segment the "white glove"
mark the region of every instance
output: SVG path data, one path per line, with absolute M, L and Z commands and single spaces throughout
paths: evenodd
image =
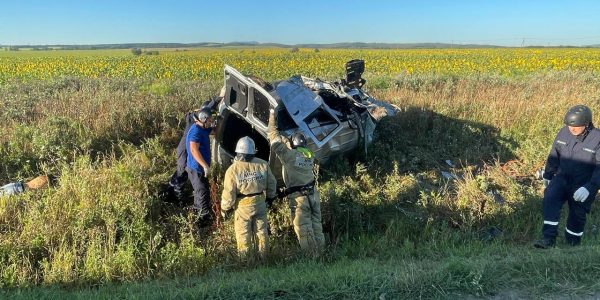
M 574 200 L 578 202 L 585 202 L 588 197 L 590 193 L 589 192 L 585 187 L 580 187 L 573 195 Z
M 544 179 L 543 180 L 544 187 L 548 187 L 551 181 L 552 180 Z
M 210 172 L 210 168 L 204 168 L 203 166 L 204 173 L 204 177 L 208 178 Z

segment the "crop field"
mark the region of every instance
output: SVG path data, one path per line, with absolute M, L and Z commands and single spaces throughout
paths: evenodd
M 233 48 L 229 49 L 159 50 L 159 54 L 135 56 L 128 50 L 58 51 L 0 51 L 0 184 L 48 173 L 57 176 L 57 182 L 49 188 L 0 199 L 0 297 L 47 298 L 88 297 L 185 298 L 342 298 L 363 299 L 462 298 L 466 297 L 533 298 L 570 295 L 597 298 L 600 292 L 600 210 L 596 202 L 588 219 L 581 247 L 566 246 L 561 234 L 556 248 L 543 252 L 530 246 L 541 233 L 543 184 L 532 175 L 543 166 L 566 109 L 578 103 L 590 106 L 597 124 L 600 111 L 600 49 L 468 49 L 362 50 Z M 366 90 L 375 97 L 401 107 L 400 114 L 381 120 L 366 156 L 340 157 L 322 168 L 319 182 L 327 244 L 326 254 L 315 260 L 298 253 L 287 204 L 280 200 L 269 213 L 271 234 L 270 257 L 266 262 L 240 261 L 236 255 L 232 221 L 210 232 L 199 232 L 193 225 L 193 216 L 184 208 L 161 201 L 161 191 L 175 167 L 175 149 L 182 133 L 182 115 L 220 91 L 224 64 L 271 81 L 297 74 L 331 80 L 343 77 L 343 63 L 356 57 L 366 61 Z M 223 171 L 216 167 L 210 179 L 218 189 Z M 455 174 L 454 180 L 444 177 L 441 171 Z M 559 228 L 564 229 L 565 209 Z
M 288 49 L 205 49 L 184 51 L 162 51 L 160 55 L 134 56 L 127 50 L 69 51 L 38 51 L 0 52 L 0 83 L 15 79 L 48 79 L 70 76 L 92 78 L 106 77 L 115 78 L 148 78 L 190 80 L 213 80 L 221 77 L 223 64 L 229 64 L 249 74 L 258 74 L 267 79 L 276 79 L 285 78 L 298 73 L 307 76 L 320 76 L 324 77 L 341 76 L 343 71 L 340 67 L 345 62 L 359 56 L 367 61 L 368 75 L 389 77 L 401 74 L 451 74 L 458 75 L 481 74 L 496 74 L 504 76 L 522 75 L 539 72 L 572 70 L 596 72 L 600 71 L 600 50 L 596 49 L 448 49 L 426 50 L 359 50 L 301 49 L 297 52 L 292 52 Z

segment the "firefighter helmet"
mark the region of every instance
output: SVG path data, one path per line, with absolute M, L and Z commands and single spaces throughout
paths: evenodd
M 255 142 L 251 138 L 246 136 L 239 139 L 236 145 L 235 152 L 238 154 L 250 154 L 252 155 L 256 153 Z
M 299 132 L 296 132 L 292 134 L 291 138 L 291 142 L 292 148 L 302 147 L 306 147 L 307 143 L 306 138 L 303 133 Z

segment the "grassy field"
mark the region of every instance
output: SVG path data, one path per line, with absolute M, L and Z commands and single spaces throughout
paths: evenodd
M 532 176 L 542 166 L 567 108 L 581 102 L 600 112 L 600 72 L 597 65 L 599 50 L 579 49 L 413 50 L 303 50 L 299 53 L 270 49 L 234 49 L 162 53 L 154 57 L 137 58 L 125 52 L 81 51 L 73 55 L 0 53 L 0 60 L 16 65 L 7 71 L 6 64 L 0 64 L 0 102 L 0 182 L 30 178 L 44 172 L 60 175 L 54 188 L 0 200 L 0 297 L 37 298 L 93 297 L 164 298 L 452 298 L 469 296 L 510 298 L 571 296 L 598 297 L 600 272 L 598 207 L 594 207 L 589 217 L 582 247 L 570 248 L 560 241 L 558 248 L 543 252 L 530 247 L 541 231 L 542 184 Z M 299 256 L 286 206 L 280 202 L 270 216 L 273 240 L 270 260 L 263 265 L 237 261 L 231 223 L 213 232 L 199 234 L 192 225 L 192 218 L 184 209 L 159 201 L 160 190 L 175 166 L 174 149 L 181 133 L 181 115 L 220 90 L 222 62 L 269 79 L 304 72 L 330 80 L 341 76 L 343 61 L 357 57 L 366 58 L 368 71 L 365 75 L 370 94 L 400 106 L 403 112 L 378 124 L 375 141 L 360 160 L 340 158 L 323 168 L 319 187 L 323 203 L 323 217 L 328 243 L 327 255 L 315 261 Z M 103 73 L 85 74 L 101 61 L 122 61 L 160 71 L 127 75 L 109 64 Z M 9 73 L 30 64 L 49 67 L 34 73 Z M 455 62 L 457 69 L 441 70 L 425 64 Z M 557 59 L 563 68 L 539 64 L 541 57 Z M 205 76 L 190 70 L 210 59 Z M 493 68 L 484 62 L 490 57 L 497 57 L 501 66 Z M 447 181 L 440 171 L 454 172 L 460 179 Z M 157 74 L 170 70 L 181 72 L 166 80 Z M 81 60 L 89 63 L 80 74 L 73 70 Z M 453 169 L 443 161 L 450 160 L 457 166 Z M 410 72 L 398 61 L 414 67 Z M 218 182 L 218 171 L 211 180 Z

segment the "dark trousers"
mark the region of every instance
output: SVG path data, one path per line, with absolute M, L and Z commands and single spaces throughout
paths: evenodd
M 193 188 L 194 204 L 194 209 L 198 211 L 198 216 L 201 220 L 205 219 L 210 218 L 211 208 L 209 187 L 209 183 L 208 178 L 204 177 L 204 174 L 199 173 L 196 171 L 186 167 L 186 171 Z
M 554 239 L 558 234 L 558 224 L 562 207 L 566 201 L 569 207 L 569 213 L 565 230 L 565 238 L 569 244 L 579 244 L 585 227 L 587 213 L 589 213 L 597 191 L 591 190 L 587 200 L 583 202 L 576 202 L 573 198 L 574 192 L 581 186 L 574 186 L 567 183 L 566 179 L 560 176 L 556 176 L 551 182 L 544 192 L 543 209 L 543 215 L 544 219 L 543 232 L 543 237 Z
M 187 153 L 184 148 L 182 152 L 178 147 L 177 169 L 173 174 L 170 179 L 169 184 L 172 187 L 176 197 L 177 197 L 178 201 L 183 201 L 183 190 L 185 183 L 188 179 L 188 175 L 186 170 L 187 160 Z

